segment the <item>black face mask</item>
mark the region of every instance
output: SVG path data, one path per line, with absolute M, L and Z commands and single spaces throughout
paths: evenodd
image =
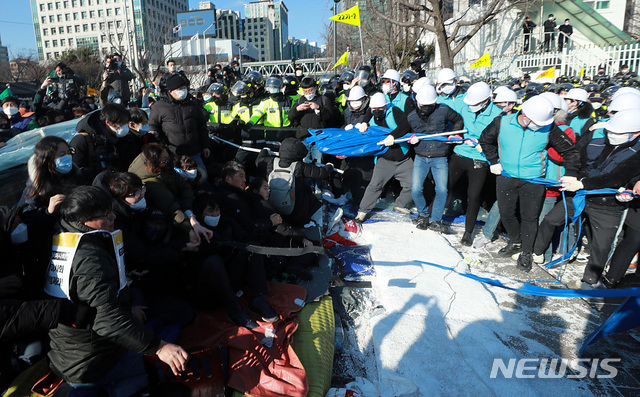
M 430 116 L 433 112 L 435 109 L 435 105 L 434 104 L 430 105 L 421 105 L 418 111 L 420 117 L 422 118 L 426 118 Z
M 384 117 L 385 111 L 380 109 L 376 109 L 378 110 L 372 110 L 372 113 L 375 119 L 378 120 L 382 119 Z

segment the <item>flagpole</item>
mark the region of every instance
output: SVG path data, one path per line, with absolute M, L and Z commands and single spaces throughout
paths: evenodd
M 362 58 L 362 65 L 365 65 L 365 55 L 364 51 L 363 42 L 362 32 L 361 25 L 359 25 L 359 32 L 361 48 Z

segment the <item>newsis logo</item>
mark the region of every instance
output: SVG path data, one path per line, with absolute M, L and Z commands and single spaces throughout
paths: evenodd
M 500 377 L 509 379 L 514 378 L 520 379 L 535 378 L 557 379 L 565 377 L 571 379 L 593 378 L 604 379 L 614 378 L 619 372 L 612 364 L 621 362 L 621 358 L 593 359 L 559 359 L 537 358 L 509 359 L 507 363 L 502 358 L 495 358 L 493 362 L 490 378 L 494 379 Z

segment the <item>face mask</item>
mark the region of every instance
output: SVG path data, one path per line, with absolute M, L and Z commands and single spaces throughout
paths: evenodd
M 188 91 L 187 89 L 181 89 L 173 92 L 173 97 L 177 100 L 183 100 L 187 97 Z
M 55 159 L 55 163 L 56 169 L 59 172 L 63 174 L 67 174 L 71 171 L 73 164 L 72 160 L 72 156 L 68 154 L 65 155 L 59 158 Z
M 213 96 L 213 98 L 212 98 L 214 103 L 218 105 L 219 105 L 223 103 L 223 98 L 217 96 Z
M 549 21 L 553 21 L 554 18 L 550 17 L 548 19 Z
M 407 84 L 403 84 L 402 87 L 402 91 L 406 93 L 410 92 L 411 88 L 411 85 Z
M 482 110 L 483 104 L 481 103 L 482 104 L 470 105 L 469 104 L 469 109 L 474 113 L 476 113 Z
M 345 91 L 350 90 L 351 87 L 350 84 L 343 84 L 343 90 Z
M 359 100 L 357 101 L 350 101 L 350 104 L 352 108 L 356 110 L 360 108 L 362 106 L 363 102 Z
M 145 209 L 146 207 L 146 200 L 144 197 L 136 203 L 132 204 L 129 204 L 130 208 L 135 211 L 139 211 Z
M 212 227 L 216 227 L 218 224 L 220 219 L 220 215 L 219 215 L 215 217 L 213 216 L 205 216 L 204 219 L 204 223 L 209 226 Z
M 211 101 L 212 97 L 211 95 L 204 95 L 203 98 L 204 102 L 206 103 Z
M 5 108 L 4 107 L 3 111 L 6 115 L 11 116 L 12 116 L 18 113 L 19 109 L 16 107 L 10 106 Z
M 192 180 L 196 178 L 197 174 L 197 169 L 192 169 L 194 170 L 184 171 L 184 174 L 187 178 L 188 179 Z
M 295 72 L 295 75 L 298 77 L 302 76 L 302 71 L 298 70 Z
M 128 124 L 126 124 L 116 130 L 115 131 L 116 137 L 121 138 L 126 136 L 129 132 L 129 128 Z
M 624 74 L 628 73 L 629 69 L 625 69 L 620 71 L 623 73 Z
M 456 88 L 455 84 L 447 84 L 441 86 L 441 92 L 446 95 L 450 95 L 451 94 L 455 91 Z
M 138 133 L 143 134 L 144 134 L 148 133 L 149 129 L 149 128 L 148 124 L 146 124 L 137 129 Z
M 564 25 L 569 25 L 569 22 L 565 22 Z
M 435 109 L 435 105 L 423 105 L 419 107 L 420 116 L 424 117 L 428 117 Z
M 27 227 L 24 223 L 20 223 L 11 234 L 11 243 L 15 245 L 20 244 L 21 244 L 27 241 L 28 237 L 28 231 Z
M 117 98 L 113 99 L 112 103 L 116 104 L 120 104 L 122 103 L 122 99 L 120 98 Z
M 385 94 L 389 94 L 391 91 L 391 85 L 389 84 L 383 84 L 381 88 L 382 88 L 382 92 Z
M 623 144 L 629 142 L 631 135 L 632 134 L 621 134 L 613 133 L 609 131 L 607 131 L 607 136 L 610 143 L 615 146 Z
M 595 111 L 596 110 L 600 109 L 602 107 L 602 103 L 598 102 L 592 103 L 592 105 Z
M 372 113 L 375 119 L 381 119 L 384 115 L 384 110 L 382 109 L 378 109 L 376 110 L 372 110 Z
M 314 97 L 315 99 L 316 94 L 315 92 L 311 94 L 305 94 L 304 97 L 309 101 L 311 101 Z
M 543 128 L 545 126 L 540 126 L 531 121 L 530 121 L 528 125 L 527 124 L 527 128 L 531 130 L 532 131 L 537 131 Z

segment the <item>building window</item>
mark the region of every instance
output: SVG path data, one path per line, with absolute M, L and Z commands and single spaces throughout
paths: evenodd
M 45 28 L 43 30 L 43 35 L 46 36 L 48 35 L 48 30 L 49 29 Z
M 75 32 L 78 33 L 80 32 L 80 25 L 75 25 Z
M 92 23 L 91 26 L 91 31 L 95 31 L 97 29 L 97 25 L 96 23 Z
M 52 45 L 53 47 L 57 47 L 58 45 L 58 41 L 56 40 L 52 40 Z
M 105 42 L 106 40 L 106 35 L 101 35 L 101 42 Z
M 63 4 L 65 9 L 69 7 L 69 1 L 64 1 Z
M 610 1 L 598 1 L 596 4 L 596 9 L 609 9 L 610 7 Z
M 78 0 L 72 0 L 72 7 L 77 7 L 78 3 Z
M 54 56 L 56 59 L 59 58 L 60 55 L 59 52 L 54 52 Z
M 57 20 L 58 22 L 62 22 L 63 20 L 62 14 L 58 14 L 57 16 Z
M 81 13 L 82 19 L 86 19 L 87 17 L 87 13 L 86 11 L 82 11 Z
M 73 14 L 73 18 L 74 20 L 78 20 L 79 16 L 79 13 L 78 12 L 74 12 Z
M 54 15 L 50 15 L 49 17 L 49 21 L 52 23 L 55 22 L 55 17 Z
M 48 3 L 47 6 L 48 4 L 48 9 L 51 10 L 53 10 L 53 3 Z
M 64 39 L 60 39 L 60 46 L 63 47 L 65 46 L 66 42 L 66 40 Z
M 109 31 L 110 30 L 112 30 L 114 26 L 113 23 L 113 21 L 109 21 L 108 24 Z
M 104 15 L 104 10 L 100 9 L 98 11 L 98 17 L 103 17 Z
M 70 13 L 66 13 L 65 16 L 65 21 L 70 21 L 71 19 L 71 15 Z
M 116 15 L 120 15 L 121 13 L 121 9 L 122 8 L 119 7 L 115 8 L 115 13 Z
M 56 2 L 55 4 L 55 8 L 57 9 L 61 9 L 60 8 L 61 3 L 60 2 Z
M 46 7 L 44 3 L 43 3 L 41 4 L 40 5 L 40 11 L 45 11 L 45 7 Z
M 90 11 L 89 12 L 89 16 L 91 19 L 95 18 L 95 12 L 96 11 L 92 10 Z
M 67 33 L 70 33 L 68 34 L 72 33 L 72 26 L 67 26 Z
M 45 44 L 45 48 L 48 48 L 50 45 L 49 41 L 47 40 L 43 43 Z
M 51 34 L 54 35 L 58 32 L 57 31 L 55 27 L 52 27 L 51 30 Z
M 100 30 L 104 30 L 106 26 L 107 25 L 103 22 L 100 22 L 99 26 Z
M 42 15 L 41 20 L 44 25 L 47 21 L 47 18 L 44 16 L 43 17 Z
M 69 38 L 68 41 L 69 46 L 73 46 L 73 38 Z
M 89 30 L 89 25 L 87 24 L 83 24 L 83 30 L 84 32 L 88 32 Z
M 118 20 L 117 22 L 116 20 L 116 28 L 121 28 L 122 26 L 122 21 Z
M 112 14 L 112 9 L 108 8 L 106 11 L 107 16 L 111 16 Z
M 51 53 L 47 52 L 49 53 L 46 53 L 46 58 L 49 59 L 51 58 Z

